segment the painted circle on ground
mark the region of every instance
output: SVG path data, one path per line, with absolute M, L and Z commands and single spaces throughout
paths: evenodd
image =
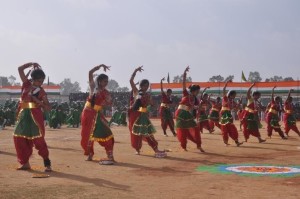
M 300 173 L 300 169 L 298 168 L 289 167 L 273 166 L 230 166 L 226 168 L 226 170 L 239 173 L 256 174 L 270 175 L 275 174 L 293 174 Z
M 209 165 L 203 165 L 198 167 L 197 170 L 199 171 L 212 173 L 229 174 L 235 174 L 245 176 L 262 176 L 283 177 L 289 177 L 300 176 L 300 166 L 290 166 L 270 165 L 248 164 L 225 164 L 219 163 L 221 164 Z

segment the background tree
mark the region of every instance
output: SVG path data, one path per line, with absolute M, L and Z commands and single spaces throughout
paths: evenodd
M 293 81 L 295 80 L 291 77 L 287 77 L 282 80 L 286 81 Z
M 0 76 L 0 86 L 11 86 L 11 84 L 9 82 L 7 77 Z
M 275 75 L 275 76 L 268 78 L 264 81 L 269 82 L 271 82 L 269 81 L 274 82 L 283 81 L 284 80 L 282 76 L 279 76 Z
M 173 81 L 173 83 L 182 83 L 183 79 L 183 75 L 179 75 L 181 76 L 178 75 L 176 76 L 174 76 Z M 192 82 L 192 78 L 189 76 L 187 76 L 186 81 L 187 82 Z
M 69 95 L 71 93 L 77 93 L 81 91 L 81 89 L 79 84 L 76 80 L 74 83 L 72 83 L 70 78 L 66 78 L 59 84 L 61 87 L 61 94 L 64 95 Z
M 215 76 L 211 76 L 213 77 L 209 78 L 209 82 L 223 82 L 224 81 L 224 77 L 220 76 L 222 75 L 219 75 Z
M 106 88 L 107 88 L 107 90 L 114 92 L 118 91 L 119 85 L 117 81 L 112 79 L 109 79 L 108 84 Z
M 229 75 L 229 76 L 225 78 L 224 82 L 226 82 L 230 80 L 233 80 L 234 79 L 234 75 Z
M 16 80 L 16 77 L 15 77 L 12 75 L 11 74 L 8 78 L 8 81 L 10 85 L 15 85 L 16 81 L 15 83 Z
M 249 74 L 248 81 L 253 82 L 261 82 L 262 80 L 262 79 L 259 72 L 255 71 L 256 72 L 250 72 Z

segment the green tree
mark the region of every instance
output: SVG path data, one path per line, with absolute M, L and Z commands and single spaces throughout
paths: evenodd
M 259 72 L 255 71 L 256 72 L 250 72 L 249 74 L 248 81 L 253 82 L 261 82 L 262 80 L 262 79 Z
M 73 83 L 72 83 L 70 78 L 66 78 L 59 84 L 61 87 L 61 94 L 64 95 L 69 95 L 71 93 L 77 93 L 81 91 L 81 88 L 78 82 L 76 81 Z
M 179 76 L 179 75 L 175 76 L 174 75 L 173 82 L 174 83 L 182 83 L 183 79 L 183 75 Z M 192 79 L 189 75 L 186 79 L 186 82 L 192 82 Z
M 229 75 L 229 76 L 225 78 L 224 82 L 226 82 L 230 80 L 232 81 L 234 79 L 234 75 Z
M 118 91 L 119 87 L 119 85 L 117 81 L 112 79 L 111 78 L 108 82 L 107 89 L 110 91 L 114 92 Z
M 268 81 L 272 82 L 276 82 L 283 81 L 284 80 L 282 76 L 278 76 L 276 75 L 272 77 L 266 79 L 266 82 L 270 82 Z
M 220 76 L 222 75 L 219 75 L 215 76 L 211 76 L 213 77 L 209 78 L 209 82 L 223 82 L 224 81 L 224 77 Z
M 0 76 L 0 87 L 3 86 L 11 86 L 11 83 L 10 85 L 9 81 L 7 77 Z
M 8 77 L 8 82 L 9 80 L 10 85 L 15 85 L 16 81 L 15 83 L 16 79 L 16 77 L 15 77 L 12 75 Z

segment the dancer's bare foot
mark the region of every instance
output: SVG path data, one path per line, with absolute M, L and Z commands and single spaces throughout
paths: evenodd
M 86 160 L 87 161 L 92 161 L 93 159 L 93 155 L 91 154 L 89 154 Z
M 47 172 L 51 172 L 52 170 L 51 166 L 46 166 L 44 171 Z
M 243 144 L 243 142 L 239 142 L 237 139 L 235 142 L 237 147 L 238 147 Z
M 136 150 L 135 155 L 140 155 L 140 151 L 138 150 Z
M 263 143 L 267 141 L 264 139 L 259 138 L 259 143 Z
M 227 146 L 231 145 L 227 142 L 225 142 L 223 143 Z
M 180 148 L 180 151 L 185 152 L 189 151 L 185 148 Z
M 18 167 L 17 170 L 30 170 L 31 168 L 30 164 L 29 163 L 29 162 L 26 163 Z
M 205 152 L 203 148 L 200 146 L 196 148 L 198 148 L 203 154 Z

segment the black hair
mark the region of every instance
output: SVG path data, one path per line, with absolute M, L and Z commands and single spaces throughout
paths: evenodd
M 99 86 L 99 82 L 103 80 L 108 79 L 108 76 L 105 74 L 101 74 L 97 76 L 96 81 Z
M 292 101 L 293 99 L 294 98 L 290 96 L 290 98 L 289 96 L 287 100 Z
M 194 92 L 195 91 L 200 90 L 200 86 L 199 85 L 195 85 L 193 84 L 188 87 L 190 91 L 190 92 Z
M 140 81 L 139 86 L 141 87 L 145 85 L 149 85 L 150 84 L 149 81 L 150 80 L 144 79 Z
M 220 100 L 221 100 L 221 97 L 218 97 L 215 99 Z
M 46 76 L 42 69 L 38 69 L 40 68 L 33 70 L 31 73 L 31 78 L 34 80 L 41 79 L 45 79 Z
M 234 95 L 236 95 L 236 91 L 235 90 L 231 90 L 230 92 L 229 90 L 228 97 Z
M 108 77 L 106 74 L 101 74 L 99 75 L 98 75 L 96 79 L 97 85 L 98 87 L 99 85 L 99 83 L 104 80 L 109 78 Z M 94 107 L 95 103 L 96 94 L 94 93 L 91 100 L 91 106 Z
M 252 94 L 252 96 L 258 96 L 256 95 L 261 96 L 261 93 L 258 91 L 254 91 Z
M 167 93 L 170 92 L 172 92 L 172 89 L 167 89 Z
M 276 100 L 280 100 L 282 99 L 278 96 L 275 97 L 275 102 Z

